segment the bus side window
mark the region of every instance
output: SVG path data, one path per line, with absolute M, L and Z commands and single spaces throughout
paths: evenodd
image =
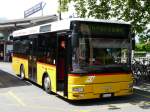
M 38 42 L 38 59 L 41 63 L 42 62 L 50 64 L 56 64 L 54 62 L 56 61 L 54 61 L 56 58 L 55 59 L 56 55 L 55 57 L 56 47 L 56 38 L 52 35 L 49 33 L 45 34 L 39 35 Z
M 47 47 L 48 48 L 47 51 L 47 63 L 51 64 L 55 64 L 56 56 L 56 44 L 57 46 L 56 41 L 56 37 L 53 35 L 49 35 L 51 36 L 46 39 L 48 39 L 47 42 L 48 42 Z
M 46 58 L 45 60 L 45 43 L 46 45 L 44 37 L 41 35 L 39 35 L 38 42 L 37 46 L 39 47 L 37 47 L 38 53 L 37 52 L 38 60 L 41 62 L 45 62 Z

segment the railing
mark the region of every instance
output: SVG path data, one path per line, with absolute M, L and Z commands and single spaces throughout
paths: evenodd
M 146 82 L 146 83 L 150 83 L 150 58 L 134 58 L 132 61 L 132 69 L 135 80 L 135 82 L 136 84 Z

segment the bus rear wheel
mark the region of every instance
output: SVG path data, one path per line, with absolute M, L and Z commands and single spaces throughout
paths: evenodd
M 51 94 L 51 83 L 50 79 L 48 75 L 47 74 L 44 78 L 43 83 L 44 90 L 48 93 Z
M 25 78 L 25 74 L 23 65 L 21 65 L 20 70 L 20 77 L 23 81 Z

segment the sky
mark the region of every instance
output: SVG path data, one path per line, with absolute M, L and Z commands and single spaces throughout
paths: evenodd
M 41 2 L 42 1 L 46 3 L 45 7 L 43 11 L 43 15 L 46 15 L 57 14 L 58 2 L 58 0 L 0 0 L 0 18 L 3 19 L 17 19 L 24 18 L 24 11 Z M 42 14 L 41 11 L 37 13 L 32 16 L 40 16 Z

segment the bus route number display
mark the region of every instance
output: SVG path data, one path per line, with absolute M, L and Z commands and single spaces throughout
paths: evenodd
M 97 23 L 98 24 L 92 23 L 90 24 L 81 24 L 80 26 L 80 30 L 82 34 L 87 34 L 96 35 L 109 36 L 113 36 L 111 37 L 115 36 L 126 37 L 129 35 L 127 34 L 128 30 L 127 27 L 124 26 L 111 24 L 112 25 Z

